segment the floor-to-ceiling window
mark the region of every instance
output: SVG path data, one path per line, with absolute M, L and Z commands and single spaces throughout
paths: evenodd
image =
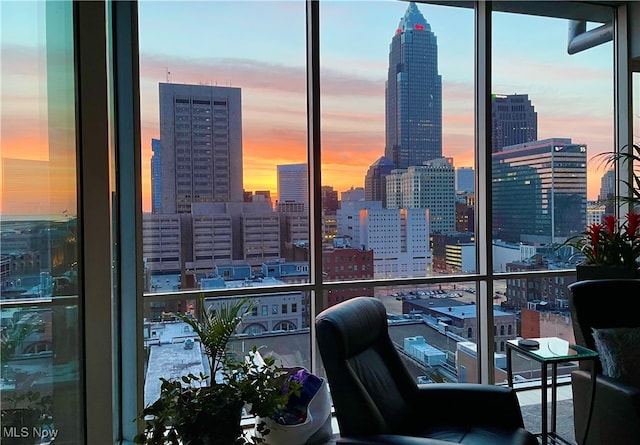
M 587 24 L 584 31 L 613 22 L 613 9 L 600 5 L 565 11 L 563 1 L 534 10 L 535 2 L 507 2 L 508 9 L 491 12 L 491 51 L 474 58 L 476 4 L 461 1 L 457 7 L 407 2 L 320 2 L 319 65 L 308 65 L 305 2 L 169 2 L 142 1 L 137 4 L 141 77 L 128 85 L 140 102 L 140 141 L 125 144 L 114 134 L 118 150 L 139 149 L 143 168 L 130 174 L 141 178 L 140 271 L 126 272 L 142 282 L 140 296 L 123 282 L 115 283 L 122 300 L 141 297 L 140 312 L 103 311 L 100 315 L 120 332 L 135 324 L 140 347 L 127 337 L 120 343 L 138 362 L 147 383 L 122 392 L 122 405 L 89 403 L 93 417 L 153 400 L 153 382 L 189 372 L 183 340 L 193 335 L 170 315 L 194 310 L 201 293 L 211 302 L 248 295 L 258 301 L 233 345 L 241 351 L 258 345 L 284 363 L 318 370 L 311 360 L 313 317 L 323 308 L 355 296 L 379 297 L 388 308 L 391 333 L 401 352 L 417 351 L 423 360 L 411 360 L 416 381 L 504 381 L 503 342 L 517 336 L 566 335 L 566 286 L 573 277 L 571 261 L 553 272 L 550 259 L 563 260 L 553 244 L 574 233 L 601 210 L 607 174 L 590 162 L 593 154 L 614 149 L 615 111 L 613 94 L 614 46 L 609 39 L 567 55 L 567 30 L 574 19 Z M 76 172 L 76 127 L 71 5 L 64 2 L 1 2 L 2 198 L 2 409 L 52 397 L 48 431 L 57 431 L 60 442 L 83 442 L 82 370 L 97 366 L 79 360 L 83 335 L 79 326 L 88 307 L 79 306 L 78 277 L 82 234 L 89 229 L 78 218 L 76 175 L 95 180 L 90 153 Z M 320 102 L 320 147 L 308 148 L 307 70 L 320 74 L 313 88 Z M 475 108 L 483 77 L 474 77 L 479 62 L 491 61 L 486 112 Z M 100 367 L 118 386 L 135 370 L 122 356 L 122 368 Z M 110 251 L 94 251 L 93 265 L 119 268 L 109 261 Z M 522 378 L 536 379 L 533 370 L 525 364 Z M 477 135 L 490 128 L 491 137 L 479 144 Z M 637 108 L 638 78 L 635 74 L 633 104 Z M 134 227 L 124 226 L 114 233 L 130 235 Z M 17 435 L 19 430 L 3 429 L 2 435 Z M 122 416 L 121 423 L 131 425 L 132 415 Z M 574 37 L 584 33 L 574 22 Z M 495 362 L 482 351 L 496 352 Z
M 183 348 L 185 339 L 196 336 L 185 324 L 176 322 L 173 313 L 195 313 L 200 300 L 194 290 L 206 293 L 206 305 L 215 308 L 218 302 L 249 294 L 256 303 L 253 312 L 245 317 L 232 347 L 245 352 L 258 345 L 261 353 L 275 356 L 282 365 L 311 367 L 309 326 L 311 318 L 310 293 L 298 286 L 310 282 L 309 257 L 310 231 L 306 109 L 305 3 L 295 2 L 141 2 L 139 6 L 140 98 L 143 202 L 142 228 L 144 275 L 145 404 L 155 401 L 162 377 L 176 377 L 203 369 L 199 355 Z
M 84 374 L 81 356 L 81 302 L 79 296 L 79 227 L 76 185 L 76 128 L 73 23 L 71 2 L 1 2 L 0 7 L 0 98 L 2 105 L 0 141 L 1 148 L 0 237 L 0 312 L 1 316 L 0 391 L 2 415 L 0 437 L 2 443 L 70 443 L 82 443 L 84 422 L 81 383 Z
M 491 116 L 492 143 L 490 161 L 491 171 L 493 272 L 509 276 L 494 282 L 494 297 L 502 312 L 514 314 L 516 323 L 505 328 L 495 316 L 494 346 L 497 354 L 505 354 L 506 341 L 515 337 L 559 337 L 570 341 L 574 340 L 569 311 L 567 285 L 575 281 L 575 275 L 560 271 L 574 268 L 584 257 L 570 246 L 561 247 L 566 240 L 580 235 L 590 223 L 601 222 L 603 215 L 617 213 L 610 199 L 615 192 L 614 171 L 606 171 L 597 155 L 614 149 L 614 122 L 613 9 L 582 9 L 580 15 L 560 9 L 543 11 L 513 4 L 492 13 Z M 539 368 L 518 357 L 513 363 L 519 380 L 539 380 Z M 496 367 L 496 382 L 505 381 L 504 369 Z M 610 31 L 594 37 L 592 30 L 597 27 Z M 575 366 L 569 365 L 559 373 L 565 378 Z
M 476 283 L 451 280 L 476 273 L 474 119 L 474 9 L 416 3 L 388 1 L 380 2 L 320 2 L 320 70 L 322 198 L 324 221 L 330 217 L 336 222 L 323 233 L 323 306 L 328 307 L 359 295 L 381 299 L 389 315 L 389 331 L 417 381 L 475 381 L 476 368 L 459 370 L 455 356 L 460 354 L 459 344 L 477 342 Z M 337 286 L 346 280 L 362 285 Z M 333 201 L 326 197 L 333 191 Z
M 143 205 L 144 327 L 146 386 L 157 386 L 157 376 L 177 377 L 183 373 L 181 342 L 194 334 L 175 321 L 172 313 L 195 311 L 202 290 L 210 303 L 247 294 L 260 301 L 239 330 L 238 349 L 261 345 L 285 363 L 311 367 L 309 328 L 317 311 L 358 295 L 381 299 L 388 308 L 390 328 L 403 355 L 419 350 L 422 360 L 411 360 L 417 381 L 505 382 L 505 341 L 521 336 L 556 335 L 572 339 L 565 297 L 577 256 L 556 246 L 585 229 L 588 215 L 600 207 L 600 172 L 588 162 L 591 156 L 614 146 L 613 46 L 609 38 L 568 55 L 567 29 L 580 19 L 591 27 L 613 25 L 610 7 L 585 8 L 578 18 L 560 4 L 552 11 L 522 5 L 491 12 L 490 50 L 481 56 L 491 63 L 487 114 L 475 108 L 483 77 L 476 78 L 474 4 L 462 2 L 459 7 L 392 1 L 387 2 L 320 2 L 318 46 L 308 46 L 320 54 L 317 67 L 305 62 L 304 2 L 204 2 L 188 4 L 145 2 L 139 3 Z M 307 131 L 305 69 L 319 73 L 319 82 L 310 86 L 320 100 L 320 148 L 307 146 Z M 489 122 L 490 134 L 481 144 L 476 137 L 481 116 Z M 185 26 L 194 15 L 218 24 L 213 27 Z M 157 356 L 170 343 L 178 351 L 170 358 Z M 313 265 L 321 269 L 321 282 L 314 281 Z M 314 313 L 310 295 L 321 293 Z M 479 151 L 486 151 L 481 165 L 476 165 Z M 481 359 L 491 372 L 481 375 Z M 312 220 L 308 211 L 319 201 Z M 145 390 L 147 404 L 154 396 Z M 476 189 L 490 175 L 490 183 Z M 488 351 L 495 360 L 481 358 Z

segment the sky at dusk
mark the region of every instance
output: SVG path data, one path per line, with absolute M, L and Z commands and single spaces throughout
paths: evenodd
M 245 190 L 276 190 L 276 165 L 306 162 L 305 15 L 304 2 L 159 2 L 142 0 L 140 6 L 141 90 L 145 193 L 149 193 L 150 139 L 158 137 L 158 82 L 176 82 L 242 87 L 244 184 Z M 407 6 L 405 2 L 381 1 L 330 1 L 320 3 L 321 30 L 322 182 L 341 192 L 352 187 L 362 187 L 368 166 L 384 153 L 384 96 L 390 41 Z M 567 20 L 494 13 L 493 92 L 504 94 L 528 94 L 538 113 L 539 138 L 570 137 L 574 142 L 588 144 L 589 156 L 613 147 L 612 44 L 608 43 L 573 56 L 567 55 Z M 443 85 L 443 155 L 453 157 L 455 167 L 473 166 L 473 11 L 468 9 L 418 5 L 438 39 L 439 70 Z M 602 171 L 590 171 L 588 197 L 597 197 Z
M 306 162 L 306 101 L 305 6 L 303 1 L 173 1 L 141 0 L 139 6 L 143 205 L 145 211 L 150 211 L 150 176 L 151 138 L 159 138 L 158 85 L 162 81 L 241 87 L 242 91 L 244 188 L 252 191 L 269 189 L 276 195 L 276 165 Z M 408 3 L 391 1 L 322 1 L 321 6 L 322 182 L 341 192 L 353 187 L 362 187 L 368 166 L 384 153 L 384 95 L 390 42 Z M 538 138 L 565 137 L 588 146 L 588 156 L 613 149 L 613 46 L 611 42 L 572 56 L 567 54 L 567 20 L 498 13 L 493 13 L 493 92 L 503 94 L 528 94 L 538 114 Z M 2 122 L 1 157 L 39 161 L 48 160 L 48 139 L 46 111 L 46 65 L 43 58 L 43 10 L 32 3 L 11 5 L 0 1 Z M 420 4 L 419 8 L 438 38 L 439 69 L 443 87 L 443 155 L 453 157 L 455 167 L 473 166 L 473 62 L 473 10 Z M 596 199 L 603 171 L 589 162 L 588 199 Z

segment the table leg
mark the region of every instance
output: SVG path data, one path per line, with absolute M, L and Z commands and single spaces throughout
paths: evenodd
M 541 383 L 541 388 L 542 392 L 541 397 L 542 418 L 541 416 L 542 434 L 542 444 L 545 445 L 548 443 L 548 413 L 547 390 L 547 364 L 542 362 Z
M 556 424 L 557 402 L 557 391 L 556 393 L 557 387 L 556 383 L 557 381 L 557 363 L 551 363 L 552 369 L 551 395 L 552 399 L 551 404 L 552 404 L 551 409 L 551 416 L 552 414 L 551 423 L 551 431 L 554 435 L 556 432 Z
M 512 352 L 511 348 L 507 347 L 507 357 L 506 355 L 507 363 L 507 382 L 509 387 L 513 388 L 513 382 L 512 361 Z

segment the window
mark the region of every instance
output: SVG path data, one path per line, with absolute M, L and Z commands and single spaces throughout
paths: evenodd
M 358 296 L 379 297 L 389 310 L 389 330 L 398 345 L 425 332 L 437 339 L 448 331 L 475 343 L 485 364 L 455 362 L 454 380 L 498 382 L 503 371 L 490 357 L 508 338 L 497 338 L 490 325 L 506 326 L 509 339 L 520 335 L 518 323 L 530 323 L 543 311 L 547 323 L 566 312 L 566 286 L 575 279 L 570 262 L 559 268 L 549 264 L 553 245 L 584 227 L 586 216 L 598 211 L 603 175 L 590 156 L 638 136 L 638 74 L 634 72 L 631 85 L 615 85 L 614 71 L 625 72 L 627 61 L 618 61 L 611 41 L 568 55 L 566 25 L 577 9 L 562 2 L 494 2 L 490 32 L 492 85 L 478 72 L 478 98 L 474 97 L 475 53 L 481 62 L 489 54 L 474 36 L 474 8 L 392 1 L 311 3 L 319 8 L 320 28 L 319 65 L 306 67 L 306 2 L 252 3 L 252 16 L 262 18 L 243 28 L 243 38 L 226 45 L 192 45 L 194 41 L 225 42 L 237 23 L 247 23 L 244 2 L 75 2 L 0 2 L 1 15 L 2 187 L 0 203 L 3 254 L 0 258 L 2 328 L 11 329 L 37 312 L 35 337 L 18 352 L 39 359 L 33 371 L 52 375 L 53 365 L 72 370 L 63 403 L 54 404 L 54 421 L 63 442 L 78 443 L 119 430 L 131 441 L 139 396 L 121 388 L 146 388 L 135 369 L 150 365 L 158 343 L 168 344 L 170 312 L 197 313 L 196 292 L 210 299 L 249 296 L 260 302 L 260 315 L 241 325 L 241 331 L 281 356 L 299 357 L 299 365 L 312 369 L 310 327 L 318 309 Z M 415 46 L 416 63 L 437 58 L 438 70 L 414 84 L 398 64 L 389 65 L 403 39 L 394 40 L 399 18 L 414 7 L 426 21 L 438 47 Z M 579 4 L 580 18 L 591 28 L 611 23 L 617 3 Z M 193 16 L 216 27 L 183 29 L 166 42 L 166 23 L 193 23 Z M 113 15 L 102 26 L 82 27 L 82 18 L 105 6 Z M 395 103 L 397 116 L 417 116 L 413 100 L 430 104 L 432 113 L 392 123 L 387 117 Z M 118 16 L 135 6 L 140 48 L 130 48 L 131 21 Z M 328 256 L 333 249 L 359 266 L 343 276 L 335 275 L 337 258 Z M 106 81 L 103 92 L 75 97 L 87 81 Z M 473 114 L 486 97 L 497 109 L 496 115 Z M 307 98 L 306 70 L 321 75 Z M 421 318 L 405 336 L 396 328 L 412 317 Z M 322 108 L 307 123 L 307 104 L 318 99 Z M 139 301 L 127 297 L 143 293 L 142 320 L 134 320 Z M 141 56 L 135 70 L 118 51 Z M 52 381 L 44 392 L 58 396 L 64 388 Z M 635 134 L 619 134 L 629 114 Z M 613 93 L 618 90 L 631 96 L 634 110 Z M 415 43 L 428 34 L 401 29 Z M 276 329 L 301 341 L 279 343 L 286 335 L 269 336 Z M 2 365 L 12 373 L 18 369 L 15 356 Z M 494 308 L 488 321 L 474 307 Z M 139 335 L 146 353 L 142 354 L 130 340 Z M 107 72 L 107 57 L 124 70 Z M 27 291 L 30 301 L 5 298 Z M 484 135 L 483 119 L 490 120 L 491 135 Z M 133 84 L 123 73 L 140 71 Z M 285 318 L 278 313 L 285 303 L 291 307 Z M 321 170 L 323 184 L 309 183 Z M 2 400 L 14 394 L 3 384 Z M 96 390 L 82 393 L 80 381 Z M 307 146 L 307 141 L 322 141 L 322 147 Z M 634 28 L 640 20 L 634 15 L 628 22 Z M 109 25 L 108 44 L 100 43 Z M 92 251 L 91 262 L 78 252 Z M 398 83 L 385 91 L 389 78 Z M 72 47 L 77 36 L 83 47 Z
M 99 151 L 107 147 L 105 139 L 77 138 L 76 122 L 82 118 L 91 119 L 83 114 L 84 107 L 76 108 L 77 66 L 74 62 L 74 45 L 73 8 L 71 2 L 0 2 L 1 32 L 0 41 L 0 100 L 2 110 L 0 143 L 1 155 L 0 228 L 2 232 L 0 263 L 0 314 L 2 337 L 1 371 L 3 384 L 0 390 L 3 411 L 8 405 L 8 400 L 34 397 L 33 406 L 52 396 L 55 400 L 48 414 L 53 419 L 50 426 L 43 429 L 43 434 L 56 434 L 58 442 L 81 443 L 84 436 L 83 388 L 86 381 L 94 383 L 95 371 L 86 371 L 80 360 L 83 326 L 81 307 L 86 307 L 86 323 L 96 315 L 87 305 L 80 306 L 85 297 L 80 290 L 92 293 L 92 284 L 80 287 L 81 246 L 96 248 L 101 243 L 79 237 L 100 234 L 109 239 L 108 215 L 100 227 L 82 230 L 81 225 L 88 219 L 79 214 L 77 185 L 88 188 L 95 184 L 89 178 L 78 184 L 77 153 L 85 149 L 84 143 L 97 142 L 92 148 Z M 3 420 L 2 437 L 13 427 L 19 435 L 21 426 L 30 431 L 41 426 L 27 422 L 17 426 Z M 107 127 L 103 119 L 95 128 L 94 136 Z M 104 270 L 95 277 L 110 279 L 110 274 Z M 110 399 L 110 393 L 95 391 Z M 64 397 L 64 403 L 57 403 L 56 397 Z M 107 348 L 112 344 L 109 338 L 104 340 Z M 83 359 L 94 359 L 89 351 Z M 104 296 L 104 291 L 98 291 L 97 299 Z M 17 401 L 17 408 L 22 408 L 24 402 Z M 105 104 L 98 98 L 96 106 Z

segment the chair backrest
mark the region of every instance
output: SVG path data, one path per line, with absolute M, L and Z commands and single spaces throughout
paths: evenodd
M 640 279 L 599 279 L 581 281 L 570 284 L 569 305 L 571 313 L 575 340 L 577 344 L 595 350 L 595 344 L 592 333 L 592 328 L 640 327 Z M 588 368 L 589 361 L 581 362 L 581 368 Z M 598 360 L 598 373 L 602 369 Z
M 363 436 L 371 434 L 391 434 L 405 432 L 412 422 L 411 401 L 417 394 L 417 385 L 410 375 L 389 337 L 385 306 L 374 297 L 356 297 L 329 308 L 316 317 L 317 342 L 326 373 L 341 434 L 345 436 Z

